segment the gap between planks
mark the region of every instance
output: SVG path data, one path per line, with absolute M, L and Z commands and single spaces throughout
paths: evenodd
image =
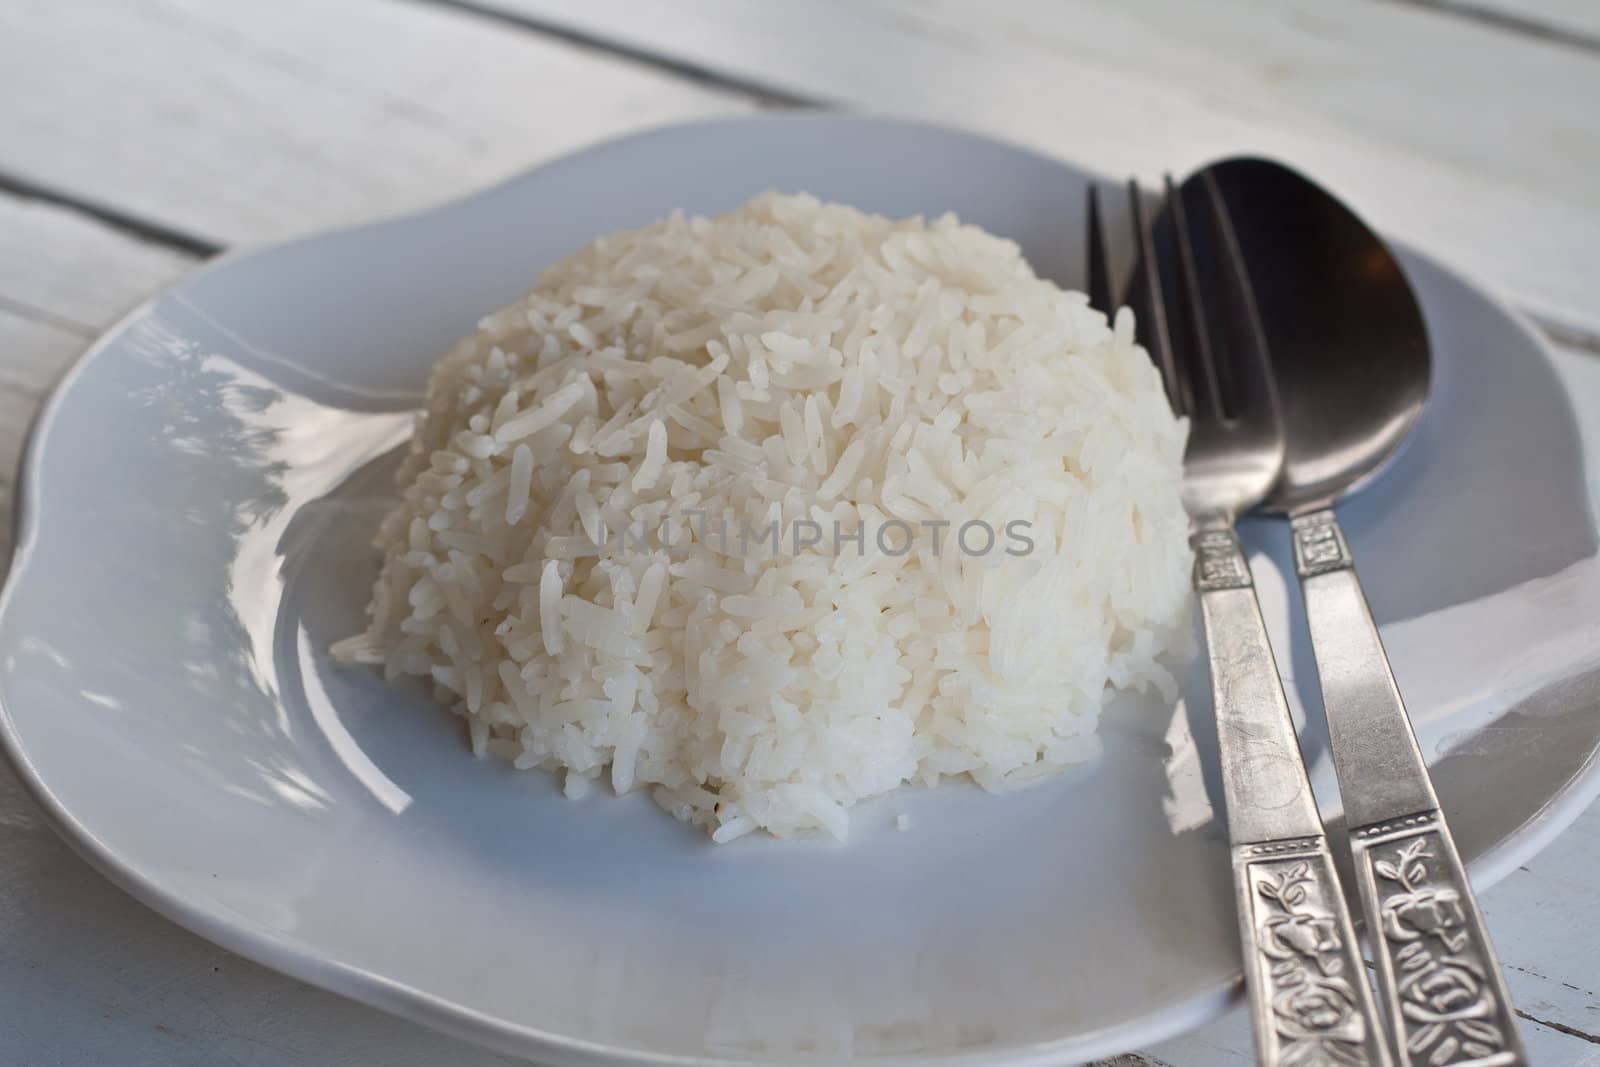
M 1521 1009 L 1514 1009 L 1515 1015 L 1524 1021 L 1548 1028 L 1562 1034 L 1591 1044 L 1600 1045 L 1600 1036 L 1575 1027 L 1535 1016 Z
M 1503 0 L 1378 0 L 1382 2 L 1418 8 L 1446 16 L 1476 22 L 1489 27 L 1537 40 L 1593 53 L 1600 53 L 1600 30 L 1592 31 L 1585 26 L 1565 23 L 1548 15 L 1523 13 L 1518 7 Z
M 0 170 L 0 191 L 22 199 L 48 203 L 98 221 L 119 232 L 136 239 L 202 258 L 216 255 L 224 250 L 224 246 L 208 239 L 78 196 Z

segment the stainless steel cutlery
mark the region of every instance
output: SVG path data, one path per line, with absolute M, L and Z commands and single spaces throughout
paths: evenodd
M 1401 270 L 1380 240 L 1338 201 L 1290 169 L 1265 160 L 1239 159 L 1211 165 L 1176 187 L 1169 181 L 1155 211 L 1132 182 L 1127 189 L 1136 265 L 1120 301 L 1113 287 L 1104 205 L 1093 188 L 1088 203 L 1089 294 L 1096 308 L 1132 307 L 1175 412 L 1191 419 L 1183 492 L 1193 528 L 1194 581 L 1206 632 L 1248 995 L 1259 1060 L 1266 1064 L 1508 1065 L 1526 1063 L 1505 984 L 1460 858 L 1437 800 L 1332 505 L 1392 458 L 1419 414 L 1430 382 L 1430 355 L 1420 311 Z M 1331 745 L 1384 1013 L 1378 1014 L 1297 741 L 1234 521 L 1258 506 L 1287 517 L 1326 709 Z

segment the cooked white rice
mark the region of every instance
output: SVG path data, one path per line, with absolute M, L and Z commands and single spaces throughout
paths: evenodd
M 528 298 L 489 316 L 438 365 L 399 481 L 405 496 L 378 534 L 384 560 L 365 633 L 338 644 L 338 657 L 424 678 L 467 721 L 474 751 L 562 772 L 569 796 L 604 780 L 619 794 L 646 787 L 665 809 L 727 841 L 760 827 L 775 834 L 819 827 L 843 839 L 850 805 L 903 784 L 967 773 L 988 790 L 1032 779 L 1093 756 L 1095 725 L 1108 687 L 1171 686 L 1157 657 L 1187 639 L 1188 527 L 1178 494 L 1185 435 L 1124 312 L 1112 327 L 1084 298 L 1036 277 L 1014 244 L 948 217 L 894 221 L 809 197 L 767 194 L 719 218 L 674 216 L 642 230 L 608 236 L 551 267 Z M 954 544 L 960 526 L 978 518 L 999 534 L 992 551 L 969 556 Z M 797 525 L 810 518 L 822 541 L 792 551 Z M 674 548 L 637 535 L 664 523 Z M 764 535 L 770 520 L 781 519 L 779 552 Z

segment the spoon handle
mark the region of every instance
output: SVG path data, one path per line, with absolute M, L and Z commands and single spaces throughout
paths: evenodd
M 1190 537 L 1196 554 L 1194 584 L 1201 606 L 1210 666 L 1248 1000 L 1259 1062 L 1268 1066 L 1388 1067 L 1382 1024 L 1367 979 L 1350 915 L 1309 784 L 1246 559 L 1231 528 L 1211 528 Z
M 1332 753 L 1344 806 L 1353 859 L 1385 1008 L 1395 1030 L 1397 1060 L 1404 1067 L 1447 1067 L 1452 1064 L 1519 1065 L 1529 1062 L 1515 1025 L 1513 1004 L 1465 868 L 1439 804 L 1344 537 L 1331 508 L 1292 518 L 1294 553 L 1325 705 Z

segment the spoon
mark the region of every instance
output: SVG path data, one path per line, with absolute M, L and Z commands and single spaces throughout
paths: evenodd
M 1285 423 L 1285 464 L 1262 508 L 1288 518 L 1356 873 L 1383 1002 L 1394 1032 L 1398 1064 L 1527 1064 L 1509 993 L 1468 878 L 1423 760 L 1334 509 L 1340 499 L 1370 481 L 1397 454 L 1423 408 L 1431 380 L 1430 350 L 1422 313 L 1401 268 L 1382 241 L 1337 199 L 1295 171 L 1265 159 L 1232 159 L 1209 168 L 1229 207 L 1255 294 Z

